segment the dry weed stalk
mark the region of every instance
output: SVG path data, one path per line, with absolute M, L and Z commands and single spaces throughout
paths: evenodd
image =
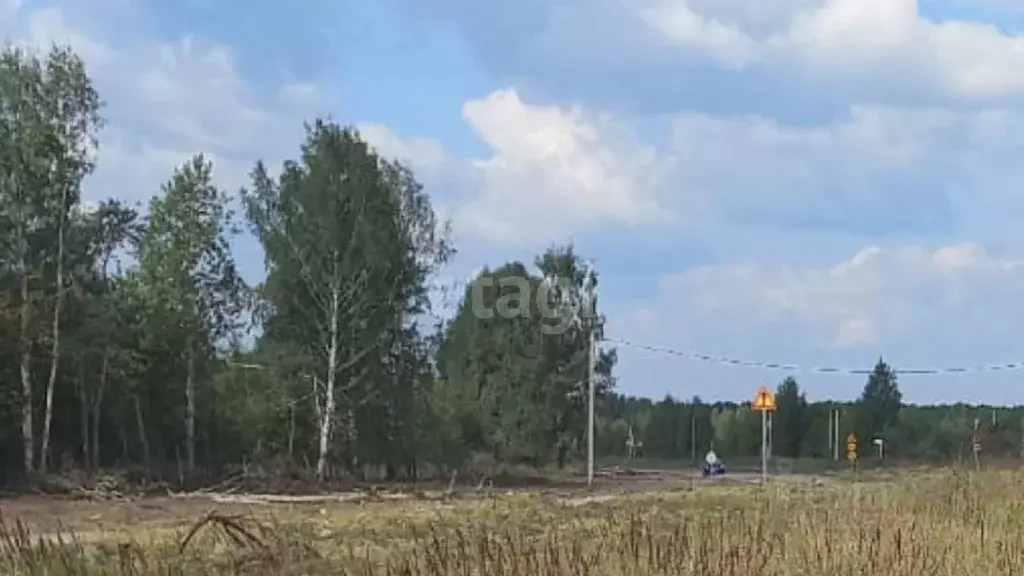
M 240 522 L 241 518 L 237 516 L 226 516 L 212 509 L 196 521 L 179 544 L 179 553 L 184 554 L 189 544 L 203 527 L 215 526 L 219 527 L 225 535 L 238 547 L 250 547 L 269 551 L 269 546 L 247 529 Z

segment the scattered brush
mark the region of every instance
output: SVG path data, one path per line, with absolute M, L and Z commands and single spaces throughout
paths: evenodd
M 220 514 L 213 509 L 199 519 L 186 534 L 179 546 L 179 553 L 184 554 L 189 544 L 199 531 L 205 527 L 214 526 L 220 527 L 223 533 L 236 545 L 241 548 L 248 547 L 263 550 L 268 550 L 267 545 L 258 537 L 241 525 L 239 516 L 230 517 Z
M 914 576 L 955 573 L 964 576 L 1024 575 L 1024 472 L 919 476 L 893 483 L 834 485 L 825 490 L 797 486 L 709 488 L 685 493 L 632 496 L 578 506 L 561 506 L 555 496 L 525 495 L 448 505 L 421 502 L 373 506 L 342 522 L 323 511 L 288 522 L 228 515 L 212 510 L 164 541 L 84 542 L 70 532 L 33 536 L 22 521 L 0 519 L 0 573 L 12 576 L 263 576 L 336 575 L 367 576 L 807 576 Z
M 185 559 L 190 545 L 200 532 L 212 530 L 220 542 L 229 545 L 231 551 L 222 558 L 205 558 L 209 564 L 218 568 L 220 572 L 255 575 L 292 573 L 300 568 L 304 570 L 312 564 L 322 561 L 322 557 L 308 541 L 300 538 L 293 538 L 294 532 L 275 523 L 271 524 L 259 522 L 252 518 L 224 515 L 212 509 L 195 522 L 178 544 L 178 554 Z M 190 560 L 201 562 L 205 559 L 201 555 Z

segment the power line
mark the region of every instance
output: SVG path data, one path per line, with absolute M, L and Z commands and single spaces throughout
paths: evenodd
M 690 360 L 719 364 L 732 367 L 741 367 L 790 372 L 797 372 L 823 374 L 864 376 L 872 373 L 873 369 L 836 367 L 803 366 L 787 363 L 775 363 L 747 360 L 651 345 L 621 339 L 602 337 L 600 341 L 635 349 L 684 358 Z M 975 373 L 1015 371 L 1024 369 L 1024 362 L 1009 362 L 975 366 L 893 369 L 894 373 L 902 375 L 927 376 L 952 375 Z M 262 365 L 237 363 L 229 361 L 228 364 L 237 368 L 253 370 L 266 370 L 269 368 Z M 307 399 L 313 394 L 307 394 L 295 402 Z
M 735 367 L 744 367 L 791 372 L 806 372 L 822 374 L 847 375 L 870 375 L 873 369 L 833 367 L 803 367 L 795 364 L 773 363 L 745 360 L 643 344 L 620 339 L 603 338 L 602 341 L 627 347 L 699 361 L 714 363 Z M 900 369 L 893 370 L 896 374 L 927 376 L 989 372 L 1011 371 L 1024 369 L 1024 362 L 1007 362 L 1009 363 L 991 364 L 978 366 Z

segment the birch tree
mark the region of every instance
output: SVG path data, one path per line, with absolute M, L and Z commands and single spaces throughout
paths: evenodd
M 23 464 L 27 473 L 35 470 L 34 447 L 33 390 L 31 355 L 34 344 L 34 316 L 40 312 L 33 304 L 33 280 L 41 279 L 45 260 L 49 257 L 55 272 L 55 294 L 50 328 L 51 364 L 46 388 L 40 466 L 45 473 L 48 458 L 54 394 L 60 359 L 60 324 L 64 293 L 64 260 L 66 227 L 69 215 L 79 202 L 81 182 L 92 171 L 97 132 L 102 123 L 99 113 L 101 103 L 80 59 L 69 48 L 53 46 L 45 57 L 9 46 L 0 51 L 0 230 L 4 230 L 0 246 L 4 257 L 15 263 L 19 278 L 20 354 L 20 374 L 22 389 Z
M 48 200 L 47 216 L 56 230 L 55 292 L 51 330 L 51 362 L 45 397 L 44 421 L 40 455 L 40 469 L 45 474 L 50 455 L 50 433 L 53 417 L 53 402 L 60 361 L 61 327 L 61 314 L 65 291 L 65 243 L 69 220 L 81 201 L 81 185 L 85 177 L 93 171 L 97 132 L 102 124 L 99 112 L 101 105 L 100 99 L 85 71 L 83 61 L 67 49 L 53 49 L 46 63 L 42 90 L 48 109 L 45 123 L 49 128 L 47 138 L 50 142 L 48 158 L 51 166 L 45 186 Z
M 445 253 L 435 236 L 442 234 L 409 171 L 379 158 L 353 130 L 317 120 L 308 130 L 300 161 L 286 162 L 278 179 L 271 178 L 262 162 L 252 172 L 252 190 L 244 193 L 249 219 L 266 252 L 268 276 L 264 291 L 270 310 L 265 326 L 267 337 L 294 341 L 314 360 L 313 377 L 324 382 L 322 403 L 318 414 L 317 477 L 324 480 L 337 418 L 344 415 L 347 442 L 355 441 L 354 411 L 374 398 L 374 391 L 363 381 L 372 368 L 381 364 L 389 351 L 383 346 L 409 302 L 418 293 L 414 287 L 421 278 L 415 267 Z M 426 237 L 428 249 L 418 252 L 413 246 Z M 414 220 L 424 226 L 418 229 L 409 225 L 411 214 L 423 216 Z
M 80 325 L 72 332 L 78 341 L 72 344 L 77 351 L 78 362 L 82 369 L 93 360 L 98 368 L 94 378 L 77 377 L 80 408 L 81 445 L 84 463 L 89 467 L 98 467 L 100 460 L 100 435 L 103 403 L 113 374 L 122 371 L 125 364 L 136 364 L 132 358 L 138 351 L 118 341 L 130 339 L 131 331 L 126 328 L 132 323 L 126 308 L 125 295 L 126 282 L 120 277 L 111 275 L 111 267 L 120 272 L 121 264 L 115 253 L 131 244 L 138 244 L 140 229 L 137 210 L 112 198 L 99 204 L 94 210 L 82 211 L 74 221 L 72 242 L 79 244 L 76 262 L 72 262 L 77 288 L 71 292 L 77 298 Z
M 212 163 L 198 154 L 177 169 L 158 197 L 150 201 L 148 224 L 140 240 L 138 282 L 148 310 L 151 330 L 162 340 L 173 342 L 180 347 L 185 399 L 184 422 L 187 470 L 192 475 L 196 462 L 196 389 L 197 365 L 213 348 L 240 327 L 239 319 L 244 305 L 244 286 L 237 272 L 228 241 L 232 228 L 227 196 L 212 183 Z

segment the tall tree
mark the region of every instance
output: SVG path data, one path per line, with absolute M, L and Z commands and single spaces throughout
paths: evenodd
M 370 433 L 362 436 L 368 441 L 359 443 L 358 458 L 363 462 L 384 465 L 389 478 L 395 478 L 400 464 L 412 477 L 416 474 L 415 410 L 418 398 L 432 383 L 434 375 L 431 369 L 429 335 L 420 328 L 420 318 L 431 309 L 429 290 L 436 272 L 448 262 L 454 252 L 449 239 L 450 226 L 438 220 L 428 196 L 412 174 L 404 165 L 396 161 L 381 163 L 381 169 L 398 206 L 394 261 L 396 280 L 394 294 L 395 305 L 376 366 L 371 370 L 375 384 L 374 397 L 356 412 L 357 428 L 368 428 Z
M 149 327 L 161 340 L 177 345 L 182 355 L 185 403 L 184 423 L 188 473 L 194 472 L 196 461 L 196 389 L 197 363 L 208 357 L 215 347 L 240 327 L 239 318 L 244 306 L 244 285 L 237 272 L 229 245 L 229 235 L 233 231 L 227 196 L 212 184 L 212 163 L 198 154 L 179 167 L 162 189 L 162 195 L 152 198 L 149 208 L 148 226 L 142 236 L 139 248 L 139 284 L 148 314 Z
M 599 312 L 597 290 L 599 279 L 596 269 L 581 257 L 571 245 L 552 246 L 534 261 L 541 278 L 537 295 L 544 337 L 544 360 L 543 373 L 538 375 L 545 398 L 544 402 L 549 438 L 543 439 L 543 445 L 555 446 L 557 463 L 564 464 L 570 455 L 580 455 L 578 448 L 585 445 L 589 383 L 590 341 L 600 342 L 604 338 L 605 319 Z M 615 349 L 594 350 L 595 402 L 599 402 L 616 386 L 612 371 L 617 359 Z
M 773 432 L 775 436 L 773 443 L 776 448 L 776 454 L 790 458 L 796 458 L 800 456 L 805 439 L 811 424 L 805 395 L 801 392 L 797 383 L 793 377 L 786 377 L 777 389 L 776 394 L 777 413 L 773 414 Z
M 82 180 L 92 171 L 97 132 L 102 123 L 99 114 L 101 103 L 82 62 L 69 48 L 53 46 L 45 57 L 8 45 L 0 51 L 0 229 L 5 231 L 0 241 L 3 257 L 15 263 L 20 277 L 20 323 L 22 403 L 23 464 L 26 472 L 34 471 L 33 389 L 31 371 L 31 355 L 34 342 L 33 326 L 32 277 L 39 278 L 47 259 L 55 272 L 55 290 L 51 324 L 51 366 L 46 388 L 40 466 L 45 471 L 48 459 L 54 394 L 60 359 L 60 325 L 65 286 L 64 277 L 65 236 L 69 216 L 79 201 Z
M 724 405 L 717 407 L 713 415 L 713 430 L 716 450 L 727 457 L 731 455 L 740 456 L 752 456 L 759 453 L 761 440 L 760 430 L 761 426 L 759 414 L 751 410 L 749 404 L 745 405 Z
M 112 375 L 121 371 L 125 363 L 135 364 L 136 350 L 120 341 L 131 334 L 126 328 L 133 322 L 127 316 L 124 294 L 125 283 L 122 278 L 111 275 L 111 267 L 116 264 L 116 272 L 120 272 L 120 260 L 116 257 L 116 253 L 138 242 L 141 231 L 137 209 L 112 199 L 100 203 L 95 209 L 81 211 L 73 221 L 71 244 L 77 247 L 73 268 L 77 287 L 74 291 L 79 309 L 79 325 L 72 331 L 77 340 L 72 344 L 78 355 L 78 362 L 83 366 L 95 360 L 98 371 L 94 379 L 78 378 L 82 436 L 80 440 L 86 466 L 96 467 L 100 465 L 100 432 L 103 419 L 102 408 Z
M 691 420 L 689 410 L 685 411 L 678 409 L 686 407 L 679 403 L 670 395 L 666 395 L 663 399 L 654 405 L 649 421 L 642 431 L 644 444 L 648 455 L 663 459 L 686 458 L 689 454 L 692 441 L 690 436 Z
M 485 270 L 468 286 L 465 297 L 447 331 L 437 357 L 442 375 L 455 391 L 463 435 L 474 449 L 489 452 L 495 460 L 510 460 L 533 464 L 564 463 L 571 455 L 580 455 L 585 444 L 590 333 L 601 339 L 604 321 L 586 292 L 597 283 L 596 271 L 585 265 L 570 247 L 554 247 L 536 259 L 538 274 L 531 273 L 522 262 L 511 262 L 493 271 Z M 599 399 L 614 386 L 612 371 L 616 359 L 614 350 L 599 351 L 595 365 L 595 393 Z
M 858 420 L 862 438 L 868 438 L 885 433 L 886 429 L 896 425 L 902 405 L 902 395 L 899 389 L 896 374 L 886 362 L 880 357 L 868 379 L 858 403 Z
M 692 459 L 694 446 L 696 449 L 698 459 L 704 451 L 711 449 L 714 438 L 714 431 L 712 423 L 713 406 L 703 402 L 699 396 L 694 396 L 689 404 L 687 424 L 689 431 L 693 436 L 690 440 L 692 444 L 687 447 Z
M 325 383 L 318 395 L 319 442 L 317 452 L 317 476 L 325 478 L 336 420 L 343 424 L 344 440 L 349 449 L 356 441 L 356 411 L 378 396 L 367 384 L 366 376 L 386 358 L 387 345 L 410 312 L 410 303 L 425 299 L 424 276 L 450 254 L 420 186 L 405 167 L 380 159 L 354 130 L 319 120 L 308 128 L 300 160 L 286 162 L 278 179 L 272 179 L 261 162 L 252 173 L 252 190 L 244 193 L 249 220 L 265 251 L 268 273 L 264 293 L 269 309 L 265 326 L 268 337 L 294 342 L 314 361 L 309 371 L 315 381 Z

